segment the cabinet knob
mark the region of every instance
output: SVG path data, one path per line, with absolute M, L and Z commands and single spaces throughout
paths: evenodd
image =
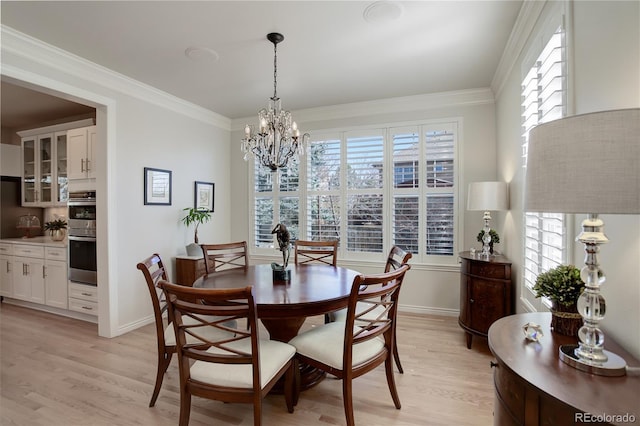
M 498 363 L 491 361 L 490 362 L 490 367 L 493 368 L 498 367 L 499 365 Z
M 474 299 L 470 299 L 470 303 L 474 303 L 476 301 Z

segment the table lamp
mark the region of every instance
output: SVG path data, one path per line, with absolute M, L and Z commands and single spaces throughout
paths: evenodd
M 597 214 L 640 214 L 640 108 L 598 112 L 569 117 L 538 125 L 530 131 L 527 163 L 524 210 L 532 212 L 573 213 L 585 213 L 589 215 L 582 223 L 582 231 L 576 239 L 584 244 L 585 264 L 580 273 L 586 288 L 578 299 L 578 311 L 585 321 L 578 333 L 579 345 L 562 345 L 559 355 L 564 362 L 578 369 L 595 374 L 609 376 L 626 375 L 626 362 L 620 357 L 604 349 L 604 334 L 598 325 L 605 315 L 605 301 L 600 292 L 600 286 L 606 278 L 599 268 L 597 255 L 601 245 L 609 241 L 603 233 L 604 223 Z
M 490 247 L 491 239 L 490 230 L 491 211 L 508 210 L 508 199 L 507 184 L 503 182 L 492 182 L 479 182 L 471 183 L 468 188 L 468 198 L 467 209 L 474 211 L 484 211 L 483 243 L 482 256 L 490 256 Z

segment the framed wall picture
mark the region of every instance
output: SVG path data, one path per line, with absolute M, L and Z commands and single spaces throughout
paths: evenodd
M 172 187 L 172 171 L 167 170 L 144 167 L 144 205 L 171 205 L 172 199 L 171 189 Z
M 195 181 L 194 200 L 194 208 L 197 210 L 206 210 L 210 212 L 214 212 L 214 196 L 215 184 L 207 182 Z

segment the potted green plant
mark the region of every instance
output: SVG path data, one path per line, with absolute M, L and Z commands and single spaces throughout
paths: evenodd
M 202 254 L 202 251 L 199 245 L 198 234 L 198 226 L 211 220 L 211 213 L 209 210 L 192 208 L 187 207 L 182 210 L 186 212 L 185 216 L 180 220 L 188 227 L 195 223 L 194 238 L 194 242 L 186 246 L 187 254 L 191 256 L 198 256 Z
M 577 300 L 584 290 L 585 284 L 581 278 L 579 269 L 572 265 L 561 265 L 538 275 L 536 282 L 532 289 L 535 293 L 537 297 L 547 297 L 552 303 L 551 311 L 552 313 L 552 319 L 551 328 L 558 333 L 572 336 L 576 336 L 579 328 L 582 326 L 583 320 L 577 310 Z
M 64 239 L 67 226 L 66 220 L 62 219 L 56 219 L 52 221 L 45 222 L 44 226 L 44 230 L 49 232 L 50 235 L 53 241 L 60 241 Z
M 492 255 L 494 252 L 494 247 L 493 249 L 494 244 L 496 244 L 500 242 L 500 238 L 498 234 L 494 229 L 490 229 L 489 235 L 491 236 L 491 240 L 489 244 L 490 252 Z M 485 232 L 484 230 L 481 230 L 477 236 L 477 241 L 481 243 L 483 243 L 483 239 Z

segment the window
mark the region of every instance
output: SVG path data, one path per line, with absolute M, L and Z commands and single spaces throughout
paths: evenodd
M 255 192 L 255 248 L 273 247 L 273 236 L 265 232 L 272 228 L 275 216 L 297 233 L 291 237 L 311 240 L 339 239 L 343 259 L 382 259 L 390 246 L 396 244 L 413 253 L 416 260 L 426 262 L 430 256 L 445 256 L 445 262 L 455 262 L 453 255 L 456 251 L 456 170 L 457 135 L 458 121 L 441 123 L 421 123 L 405 127 L 389 127 L 338 131 L 331 134 L 313 134 L 302 163 L 290 167 L 281 177 L 279 185 L 275 185 L 260 168 L 254 168 Z
M 534 64 L 526 73 L 522 83 L 522 138 L 523 166 L 526 167 L 529 130 L 538 124 L 554 120 L 566 116 L 566 73 L 565 34 L 562 26 L 559 26 L 545 45 Z M 564 214 L 524 212 L 524 230 L 523 289 L 522 294 L 524 299 L 532 305 L 536 303 L 531 289 L 535 283 L 537 275 L 567 261 L 566 247 L 565 218 Z

